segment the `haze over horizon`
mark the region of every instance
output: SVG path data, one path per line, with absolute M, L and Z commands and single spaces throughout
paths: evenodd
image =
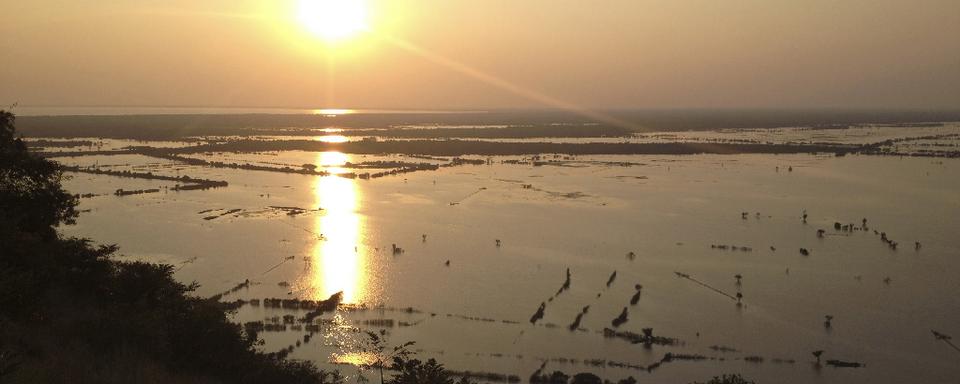
M 960 372 L 960 241 L 960 0 L 0 0 L 0 330 L 0 384 L 127 383 L 452 384 L 744 384 L 955 383 Z
M 399 2 L 367 0 L 368 31 L 338 42 L 319 40 L 298 17 L 296 1 L 173 1 L 160 5 L 144 1 L 34 1 L 29 3 L 0 0 L 8 18 L 0 27 L 0 50 L 5 64 L 0 68 L 0 105 L 112 106 L 323 107 L 394 109 L 623 108 L 954 108 L 960 105 L 960 2 L 935 0 L 913 1 L 688 1 L 684 2 L 613 0 L 601 3 L 535 0 L 520 2 L 492 1 L 475 4 L 425 0 Z

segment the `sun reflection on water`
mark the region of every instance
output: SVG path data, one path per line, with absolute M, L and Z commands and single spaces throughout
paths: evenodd
M 313 115 L 314 114 L 328 116 L 336 116 L 356 113 L 356 110 L 351 109 L 329 108 L 324 109 L 316 109 L 312 110 Z
M 350 160 L 349 156 L 341 152 L 331 151 L 320 152 L 316 161 L 316 165 L 323 168 L 328 172 L 332 174 L 340 174 L 349 172 L 349 170 L 343 167 Z M 324 196 L 320 196 L 320 192 L 318 190 L 318 196 L 322 198 Z M 352 180 L 349 185 L 353 185 Z M 327 182 L 331 184 L 334 182 Z
M 366 352 L 345 352 L 343 353 L 335 353 L 331 355 L 332 362 L 339 364 L 347 364 L 356 366 L 365 365 L 371 365 L 376 361 L 376 357 L 372 353 Z
M 347 137 L 343 135 L 325 135 L 323 136 L 317 136 L 313 138 L 316 142 L 317 141 L 328 143 L 343 143 L 349 141 Z
M 334 293 L 342 291 L 344 303 L 360 303 L 367 299 L 368 293 L 367 258 L 361 243 L 364 227 L 363 218 L 357 213 L 360 192 L 354 180 L 331 175 L 317 178 L 314 187 L 316 205 L 323 208 L 323 213 L 317 217 L 314 225 L 316 233 L 323 234 L 323 239 L 316 241 L 311 250 L 311 261 L 308 285 L 312 291 L 312 299 L 325 299 Z M 317 164 L 323 166 L 341 165 L 346 162 L 347 156 L 338 152 L 324 152 L 318 154 Z

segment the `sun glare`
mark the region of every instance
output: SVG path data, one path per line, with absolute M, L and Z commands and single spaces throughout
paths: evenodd
M 357 111 L 350 109 L 341 109 L 329 108 L 327 109 L 316 109 L 311 112 L 314 114 L 329 116 L 335 116 L 347 114 L 352 114 Z
M 366 2 L 362 0 L 300 0 L 297 12 L 297 18 L 310 33 L 328 42 L 337 42 L 354 36 L 368 29 L 367 19 L 368 15 Z

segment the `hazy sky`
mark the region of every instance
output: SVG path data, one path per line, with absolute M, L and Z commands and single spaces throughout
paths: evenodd
M 0 0 L 0 104 L 47 105 L 249 106 L 445 109 L 449 108 L 542 107 L 554 106 L 667 108 L 702 107 L 960 107 L 960 0 L 909 0 L 829 1 L 821 0 L 439 0 L 367 1 L 371 32 L 333 45 L 313 37 L 297 20 L 296 1 L 194 0 L 147 1 L 143 0 Z

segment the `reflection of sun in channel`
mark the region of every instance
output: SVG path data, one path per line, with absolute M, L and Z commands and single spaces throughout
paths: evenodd
M 331 151 L 326 152 L 319 152 L 319 160 L 317 165 L 324 167 L 336 166 L 340 166 L 345 165 L 345 163 L 349 161 L 349 156 L 341 152 Z
M 332 117 L 342 115 L 353 114 L 357 112 L 352 109 L 328 108 L 324 109 L 316 109 L 312 110 L 312 114 L 321 115 Z
M 322 136 L 319 136 L 314 139 L 321 142 L 332 143 L 343 143 L 349 141 L 348 137 L 341 135 L 326 135 Z
M 337 42 L 354 36 L 368 29 L 368 15 L 366 2 L 362 0 L 300 0 L 297 12 L 297 19 L 310 33 L 328 42 Z
M 343 167 L 350 160 L 349 156 L 341 152 L 331 151 L 320 152 L 317 165 L 332 174 L 341 174 L 349 172 L 349 170 Z M 339 141 L 329 141 L 322 139 L 319 141 L 336 142 L 341 142 Z M 325 136 L 322 138 L 331 138 L 335 136 Z M 343 141 L 346 141 L 345 136 Z
M 324 234 L 324 240 L 318 240 L 313 247 L 311 272 L 307 278 L 313 292 L 314 299 L 325 299 L 335 293 L 342 291 L 344 303 L 356 303 L 366 299 L 368 284 L 366 273 L 366 257 L 359 245 L 362 239 L 363 225 L 362 218 L 357 212 L 359 192 L 354 180 L 331 175 L 318 178 L 314 187 L 318 205 L 323 208 L 323 214 L 316 219 L 315 232 Z M 320 165 L 342 163 L 347 156 L 338 152 L 327 152 L 319 154 L 317 161 Z

